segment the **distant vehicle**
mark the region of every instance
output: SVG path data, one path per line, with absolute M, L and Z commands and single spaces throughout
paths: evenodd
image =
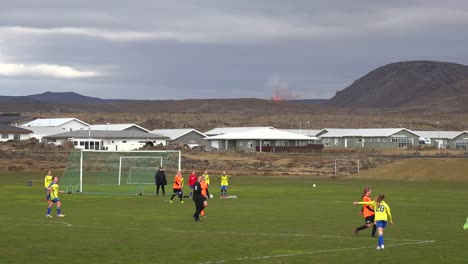
M 419 140 L 419 144 L 422 145 L 431 145 L 431 143 L 432 143 L 430 138 L 428 138 L 420 137 Z

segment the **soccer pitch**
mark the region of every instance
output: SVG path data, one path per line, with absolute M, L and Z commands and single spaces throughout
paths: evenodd
M 0 218 L 0 263 L 211 263 L 357 263 L 361 262 L 396 263 L 467 263 L 468 253 L 466 247 L 468 232 L 462 228 L 468 213 L 468 182 L 400 182 L 302 178 L 233 176 L 228 195 L 236 195 L 239 199 L 219 199 L 218 181 L 212 182 L 210 190 L 216 197 L 210 200 L 203 223 L 193 222 L 194 203 L 186 198 L 184 204 L 168 202 L 170 194 L 165 197 L 143 196 L 61 195 L 63 218 L 57 218 L 54 207 L 51 219 L 45 217 L 46 205 L 41 181 L 32 187 L 25 186 L 28 179 L 42 180 L 45 173 L 14 172 L 0 172 L 0 204 L 3 212 Z M 360 207 L 351 203 L 360 199 L 361 191 L 366 185 L 373 189 L 372 197 L 383 191 L 386 195 L 386 201 L 391 207 L 395 224 L 385 229 L 385 250 L 376 251 L 376 239 L 370 237 L 370 229 L 362 230 L 356 238 L 353 233 L 354 228 L 364 223 L 363 217 L 359 213 Z M 189 188 L 184 188 L 186 195 Z

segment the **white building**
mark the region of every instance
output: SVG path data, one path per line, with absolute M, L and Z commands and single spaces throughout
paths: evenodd
M 4 142 L 10 140 L 25 140 L 30 139 L 30 133 L 32 133 L 32 131 L 22 128 L 12 126 L 3 124 L 0 124 L 0 142 Z
M 40 126 L 21 126 L 21 128 L 26 129 L 31 131 L 30 138 L 35 138 L 39 140 L 41 142 L 43 142 L 43 137 L 66 132 L 65 128 L 58 127 Z
M 119 151 L 123 151 L 136 150 L 148 144 L 153 145 L 166 145 L 167 137 L 150 133 L 135 131 L 107 131 L 85 130 L 78 130 L 44 137 L 47 143 L 53 143 L 57 145 L 63 145 L 67 141 L 72 143 L 76 149 L 112 150 Z
M 150 131 L 152 133 L 169 137 L 169 142 L 175 144 L 182 145 L 186 145 L 192 148 L 199 146 L 207 146 L 207 140 L 205 139 L 206 135 L 195 129 L 189 129 L 157 129 Z
M 287 132 L 273 128 L 267 128 L 254 129 L 245 131 L 228 133 L 207 137 L 208 143 L 211 148 L 220 150 L 235 149 L 246 151 L 257 151 L 262 152 L 264 148 L 287 147 L 303 147 L 314 143 L 316 138 L 311 137 L 294 133 Z
M 140 126 L 136 124 L 93 124 L 95 125 L 90 125 L 90 129 L 93 130 L 110 131 L 108 130 L 115 131 L 138 131 L 145 132 L 149 133 L 150 131 L 147 129 Z
M 259 127 L 227 127 L 215 128 L 204 133 L 207 137 L 219 135 L 230 133 L 237 133 L 249 131 L 259 129 L 273 129 L 273 127 L 269 126 L 261 126 Z
M 89 126 L 90 125 L 78 119 L 74 118 L 52 118 L 42 119 L 40 118 L 27 123 L 22 126 L 23 127 L 27 127 L 31 126 L 32 127 L 36 126 L 49 127 L 57 127 L 62 128 L 66 131 L 71 131 L 84 130 L 82 129 L 88 130 Z

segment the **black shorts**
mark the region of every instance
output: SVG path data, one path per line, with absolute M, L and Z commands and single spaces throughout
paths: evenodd
M 182 193 L 182 189 L 178 189 L 174 188 L 173 191 L 174 194 L 181 194 Z
M 371 216 L 365 217 L 365 220 L 366 224 L 370 224 L 374 223 L 375 215 L 373 215 Z

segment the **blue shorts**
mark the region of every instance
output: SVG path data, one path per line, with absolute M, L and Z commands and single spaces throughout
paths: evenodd
M 387 225 L 387 221 L 382 221 L 382 220 L 380 221 L 376 221 L 375 224 L 377 228 L 382 227 L 380 228 L 385 228 Z
M 193 189 L 195 187 L 193 185 L 189 185 L 189 189 Z
M 221 190 L 227 190 L 228 188 L 228 186 L 221 186 Z
M 56 203 L 61 200 L 58 198 L 56 198 L 52 200 L 49 200 L 54 203 Z

